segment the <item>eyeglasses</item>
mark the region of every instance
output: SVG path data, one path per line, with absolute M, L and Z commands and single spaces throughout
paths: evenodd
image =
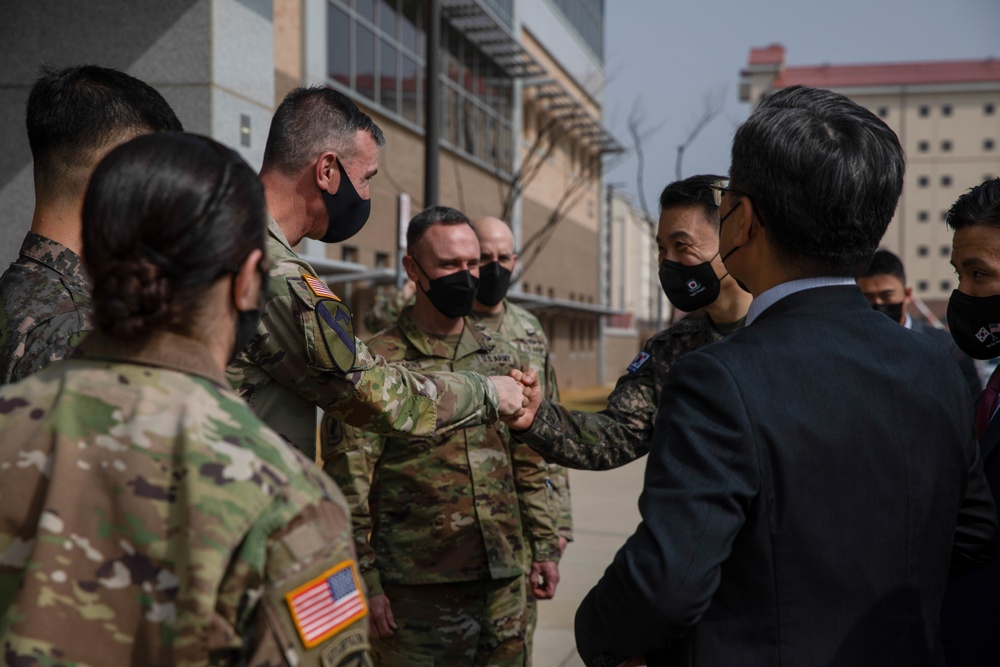
M 723 193 L 728 192 L 734 195 L 747 198 L 753 206 L 754 212 L 763 228 L 764 222 L 759 210 L 750 195 L 744 192 L 729 187 L 729 179 L 719 179 L 708 186 L 711 191 L 713 196 L 713 201 L 716 207 L 721 207 Z

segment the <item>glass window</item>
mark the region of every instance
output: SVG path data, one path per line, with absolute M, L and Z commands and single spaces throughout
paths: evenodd
M 941 177 L 941 186 L 944 187 L 948 187 L 952 185 L 952 179 L 949 175 L 945 175 Z
M 941 148 L 942 152 L 950 152 L 952 149 L 952 142 L 949 140 L 943 140 L 941 143 Z
M 917 255 L 921 257 L 925 257 L 928 256 L 929 252 L 929 248 L 926 246 L 919 246 L 917 249 Z
M 924 280 L 920 280 L 917 284 L 918 291 L 923 292 L 927 292 L 929 285 L 928 281 Z
M 356 36 L 355 65 L 355 89 L 364 96 L 373 100 L 375 96 L 375 79 L 374 56 L 375 41 L 372 31 L 359 24 L 355 25 Z
M 402 8 L 400 26 L 400 38 L 403 46 L 413 52 L 423 55 L 423 45 L 417 43 L 417 35 L 419 31 L 422 35 L 422 25 L 423 3 L 419 0 L 402 0 Z
M 918 211 L 917 217 L 918 221 L 922 222 L 926 222 L 929 218 L 929 214 L 926 210 Z
M 328 5 L 328 68 L 330 78 L 346 86 L 350 86 L 350 22 L 345 12 L 332 5 Z
M 946 221 L 947 219 L 948 212 L 947 210 L 944 210 L 940 211 L 940 217 L 941 221 Z
M 940 289 L 943 291 L 947 291 L 951 289 L 951 285 L 950 281 L 946 280 L 942 280 L 940 284 Z
M 406 56 L 402 56 L 402 69 L 400 75 L 402 90 L 402 113 L 403 117 L 412 122 L 419 123 L 418 111 L 418 107 L 421 103 L 421 98 L 418 94 L 419 83 L 418 78 L 418 67 L 416 61 Z
M 395 113 L 399 113 L 398 105 L 397 76 L 397 50 L 389 43 L 383 40 L 381 44 L 379 81 L 380 85 L 379 101 L 385 108 Z
M 993 139 L 983 139 L 983 150 L 988 151 L 993 151 L 995 144 Z
M 342 257 L 343 261 L 350 262 L 358 262 L 358 248 L 353 246 L 341 245 L 342 251 Z
M 941 111 L 942 115 L 946 117 L 951 116 L 952 112 L 952 106 L 947 104 L 941 107 Z
M 929 142 L 927 141 L 920 141 L 917 146 L 919 152 L 927 152 L 929 149 Z
M 929 184 L 929 178 L 926 176 L 920 176 L 917 180 L 918 187 L 927 187 Z
M 375 252 L 374 265 L 377 268 L 384 268 L 389 267 L 389 254 L 384 252 Z
M 359 15 L 373 22 L 375 17 L 374 16 L 375 8 L 373 0 L 354 0 L 356 10 Z
M 878 114 L 881 118 L 885 118 L 888 116 L 889 112 L 889 108 L 885 106 L 882 106 L 878 108 Z
M 995 111 L 995 105 L 992 103 L 985 103 L 984 106 L 984 115 L 993 115 Z
M 395 39 L 397 38 L 397 18 L 398 0 L 379 0 L 379 26 L 384 34 L 389 37 Z
M 925 105 L 921 105 L 918 110 L 919 116 L 924 117 L 929 116 L 930 111 L 929 106 Z

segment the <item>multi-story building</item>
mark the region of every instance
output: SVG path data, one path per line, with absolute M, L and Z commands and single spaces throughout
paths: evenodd
M 829 89 L 845 94 L 881 117 L 897 134 L 908 158 L 903 193 L 882 245 L 901 256 L 915 294 L 937 314 L 943 313 L 947 298 L 958 283 L 950 264 L 951 234 L 943 223 L 946 213 L 957 197 L 970 187 L 1000 175 L 1000 59 L 844 65 L 786 66 L 784 46 L 776 45 L 751 49 L 747 67 L 741 73 L 740 98 L 755 107 L 768 92 L 798 84 Z
M 511 295 L 536 310 L 549 335 L 560 381 L 565 386 L 595 385 L 602 380 L 603 315 L 610 312 L 601 283 L 605 270 L 604 158 L 622 149 L 602 125 L 604 0 L 440 0 L 439 72 L 427 72 L 430 0 L 185 0 L 144 3 L 110 0 L 70 14 L 58 10 L 56 0 L 42 0 L 22 6 L 0 26 L 0 42 L 8 68 L 0 75 L 0 100 L 6 122 L 0 129 L 0 145 L 11 159 L 0 166 L 0 204 L 6 212 L 7 237 L 0 242 L 0 260 L 11 260 L 31 218 L 30 156 L 21 123 L 26 95 L 40 63 L 69 64 L 92 62 L 125 70 L 161 89 L 189 130 L 207 134 L 237 148 L 255 168 L 260 165 L 271 112 L 289 90 L 300 85 L 328 85 L 349 94 L 385 131 L 387 143 L 372 190 L 372 218 L 361 234 L 335 247 L 308 240 L 299 248 L 362 315 L 378 286 L 396 283 L 400 254 L 399 231 L 402 223 L 424 207 L 425 100 L 429 76 L 436 76 L 441 90 L 439 203 L 459 208 L 471 216 L 500 215 L 511 223 L 521 255 L 519 275 Z

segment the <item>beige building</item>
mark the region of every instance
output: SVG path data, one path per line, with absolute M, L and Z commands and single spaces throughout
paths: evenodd
M 908 160 L 902 197 L 882 245 L 902 257 L 915 296 L 923 300 L 938 315 L 944 312 L 946 302 L 957 281 L 950 263 L 951 235 L 943 220 L 952 203 L 968 188 L 1000 175 L 1000 59 L 848 65 L 785 66 L 785 47 L 777 44 L 751 50 L 747 66 L 741 73 L 740 98 L 755 107 L 767 92 L 798 84 L 829 89 L 845 94 L 881 117 L 898 135 Z

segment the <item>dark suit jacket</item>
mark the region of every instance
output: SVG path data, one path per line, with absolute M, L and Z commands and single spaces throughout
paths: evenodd
M 929 336 L 943 346 L 957 363 L 965 379 L 971 395 L 975 399 L 979 395 L 983 388 L 981 379 L 972 358 L 963 353 L 947 330 L 937 328 L 924 321 L 913 320 L 912 330 Z
M 950 667 L 1000 667 L 1000 556 L 996 556 L 986 568 L 949 580 L 942 607 L 941 636 L 945 662 Z M 994 417 L 979 439 L 984 471 L 995 500 L 1000 502 L 1000 419 Z
M 581 657 L 590 665 L 612 665 L 629 655 L 646 655 L 650 665 L 914 666 L 932 664 L 941 602 L 950 567 L 972 570 L 988 560 L 996 547 L 997 519 L 974 439 L 971 400 L 955 363 L 934 341 L 905 329 L 869 307 L 856 286 L 810 289 L 781 299 L 742 332 L 683 357 L 674 367 L 663 391 L 640 504 L 643 521 L 577 611 L 576 638 Z

